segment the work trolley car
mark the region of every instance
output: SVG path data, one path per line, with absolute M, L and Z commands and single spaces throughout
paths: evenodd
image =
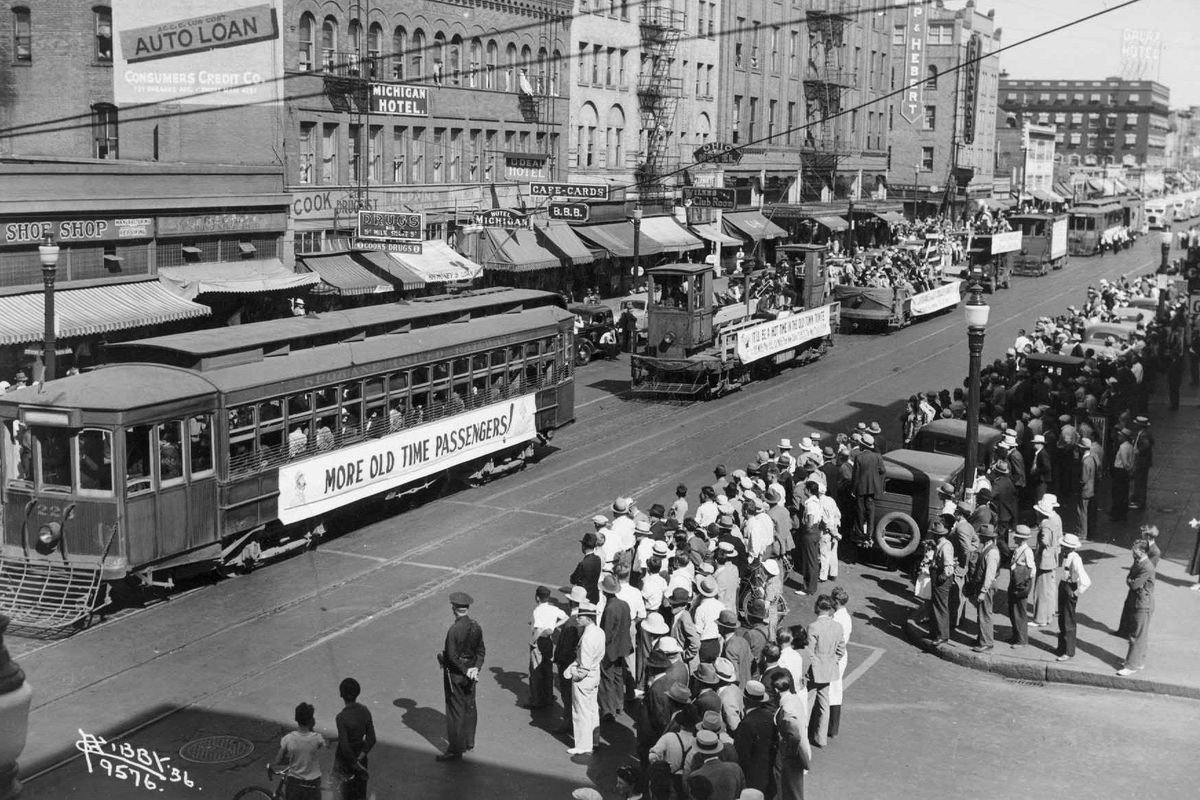
M 109 346 L 109 366 L 0 396 L 3 458 L 3 542 L 0 548 L 0 610 L 20 626 L 53 630 L 85 622 L 115 582 L 128 587 L 169 586 L 182 575 L 256 563 L 319 540 L 330 515 L 358 503 L 447 487 L 456 482 L 479 483 L 521 467 L 533 453 L 533 446 L 573 419 L 573 318 L 556 295 L 524 290 L 489 291 L 154 338 Z

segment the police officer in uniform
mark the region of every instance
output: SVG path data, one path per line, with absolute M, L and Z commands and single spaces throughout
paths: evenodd
M 461 759 L 464 752 L 474 748 L 477 717 L 475 693 L 479 672 L 485 658 L 485 650 L 481 626 L 467 615 L 473 600 L 467 593 L 456 592 L 449 595 L 454 621 L 446 636 L 444 650 L 437 657 L 442 668 L 447 722 L 447 751 L 437 756 L 437 761 L 452 761 Z

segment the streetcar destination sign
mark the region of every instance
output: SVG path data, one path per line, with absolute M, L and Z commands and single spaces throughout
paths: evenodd
M 742 159 L 743 154 L 741 150 L 732 144 L 725 142 L 707 142 L 694 150 L 693 155 L 696 161 L 719 164 L 738 164 Z
M 365 239 L 419 241 L 423 240 L 423 215 L 419 213 L 406 213 L 358 211 L 358 237 Z
M 522 229 L 528 230 L 532 229 L 532 222 L 524 213 L 509 209 L 498 208 L 474 213 L 472 219 L 474 224 L 487 228 Z
M 588 220 L 590 216 L 590 207 L 585 203 L 552 202 L 548 204 L 548 215 L 550 219 L 557 219 L 578 222 L 583 222 Z
M 584 199 L 607 199 L 609 191 L 609 186 L 602 184 L 539 183 L 529 183 L 529 191 L 531 195 L 538 196 L 552 197 L 557 196 Z
M 683 187 L 683 198 L 685 202 L 690 201 L 693 208 L 706 208 L 726 210 L 736 210 L 736 195 L 734 189 L 711 187 Z

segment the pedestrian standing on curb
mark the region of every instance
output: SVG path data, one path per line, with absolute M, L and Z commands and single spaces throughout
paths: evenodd
M 320 800 L 322 771 L 317 754 L 327 745 L 324 736 L 314 731 L 315 723 L 315 709 L 311 704 L 301 703 L 295 707 L 294 719 L 299 730 L 288 733 L 282 738 L 276 764 L 287 764 L 284 775 L 284 800 Z
M 1111 469 L 1111 487 L 1109 517 L 1111 521 L 1123 521 L 1127 519 L 1129 504 L 1131 475 L 1134 468 L 1134 452 L 1132 442 L 1132 433 L 1123 427 L 1117 430 L 1118 444 Z
M 808 704 L 810 716 L 808 729 L 812 744 L 823 748 L 827 743 L 829 719 L 830 699 L 829 686 L 839 675 L 838 663 L 846 653 L 846 643 L 842 626 L 833 619 L 834 603 L 828 595 L 820 595 L 813 608 L 818 618 L 808 626 Z
M 1008 613 L 1012 631 L 1009 642 L 1013 649 L 1028 645 L 1028 615 L 1026 603 L 1033 588 L 1036 565 L 1035 557 L 1029 543 L 1033 531 L 1026 525 L 1017 525 L 1013 534 L 1016 546 L 1010 561 L 1010 579 L 1008 587 Z
M 1078 552 L 1081 543 L 1078 537 L 1073 534 L 1067 534 L 1062 537 L 1061 546 L 1066 552 L 1062 567 L 1062 576 L 1059 583 L 1058 616 L 1059 624 L 1057 658 L 1060 662 L 1069 660 L 1076 655 L 1076 606 L 1079 598 L 1092 584 Z
M 572 731 L 572 711 L 573 681 L 564 675 L 565 668 L 575 660 L 584 625 L 578 615 L 580 605 L 587 601 L 586 591 L 580 586 L 570 586 L 567 596 L 570 607 L 570 614 L 567 621 L 561 626 L 555 646 L 553 659 L 556 679 L 563 708 L 563 722 L 555 733 L 568 734 Z
M 1134 420 L 1136 430 L 1133 441 L 1134 461 L 1130 487 L 1130 508 L 1142 509 L 1146 507 L 1148 475 L 1153 463 L 1154 440 L 1150 428 L 1150 420 L 1145 416 L 1137 416 Z
M 359 682 L 353 678 L 346 678 L 339 684 L 339 694 L 345 705 L 336 718 L 338 742 L 334 760 L 333 775 L 336 783 L 340 784 L 340 800 L 363 800 L 367 797 L 368 763 L 368 754 L 377 742 L 371 712 L 357 700 L 362 690 Z
M 525 707 L 529 709 L 538 709 L 552 705 L 554 698 L 554 634 L 568 619 L 567 614 L 550 600 L 551 590 L 545 586 L 538 586 L 535 590 L 535 605 L 530 619 L 531 630 L 529 662 L 529 697 Z
M 885 468 L 882 459 L 875 450 L 875 437 L 867 432 L 861 436 L 862 446 L 854 460 L 852 488 L 856 501 L 856 522 L 864 539 L 871 535 L 875 517 L 875 499 L 884 493 Z
M 573 691 L 572 702 L 573 745 L 567 752 L 572 755 L 586 755 L 592 753 L 594 732 L 600 722 L 599 705 L 599 688 L 601 673 L 601 664 L 604 658 L 606 643 L 604 633 L 596 623 L 597 607 L 588 600 L 579 605 L 577 614 L 582 628 L 579 645 L 575 659 L 562 674 L 572 682 Z
M 628 604 L 617 596 L 621 586 L 614 575 L 605 575 L 601 580 L 601 588 L 605 602 L 599 625 L 606 639 L 605 655 L 601 665 L 600 676 L 599 702 L 601 721 L 609 722 L 623 711 L 625 700 L 627 664 L 626 659 L 634 650 L 631 634 L 631 612 Z
M 1148 647 L 1148 634 L 1150 621 L 1154 608 L 1154 590 L 1156 570 L 1149 558 L 1145 541 L 1138 540 L 1131 549 L 1133 564 L 1127 577 L 1127 584 L 1133 610 L 1133 614 L 1129 635 L 1129 646 L 1123 666 L 1116 674 L 1120 676 L 1128 676 L 1143 668 Z
M 1057 498 L 1052 494 L 1046 494 L 1033 506 L 1040 518 L 1035 553 L 1037 568 L 1034 587 L 1034 618 L 1030 625 L 1034 627 L 1049 626 L 1057 613 L 1057 579 L 1062 531 L 1061 521 L 1054 509 L 1058 507 Z
M 469 609 L 474 599 L 464 592 L 454 592 L 449 597 L 454 621 L 447 633 L 443 651 L 437 657 L 443 672 L 443 683 L 447 722 L 447 750 L 436 757 L 438 761 L 459 761 L 465 752 L 474 748 L 477 723 L 476 690 L 479 673 L 485 657 L 485 649 L 481 628 L 478 623 L 469 617 Z
M 941 520 L 931 523 L 931 530 L 939 534 L 931 570 L 931 601 L 933 616 L 933 624 L 929 637 L 935 645 L 947 644 L 951 641 L 952 623 L 952 611 L 956 605 L 957 586 L 955 580 L 955 558 L 954 547 L 949 538 L 949 531 Z
M 1095 495 L 1096 481 L 1099 476 L 1099 463 L 1095 455 L 1092 451 L 1092 442 L 1088 437 L 1082 437 L 1077 445 L 1081 451 L 1079 479 L 1079 498 L 1078 519 L 1079 539 L 1087 539 L 1096 533 L 1096 515 L 1097 511 Z
M 829 722 L 827 734 L 830 739 L 837 736 L 840 729 L 840 722 L 844 692 L 844 676 L 848 661 L 848 649 L 838 660 L 838 676 L 830 685 L 830 705 Z M 833 619 L 841 625 L 843 631 L 844 641 L 848 646 L 852 629 L 852 618 L 847 607 L 849 600 L 848 592 L 840 585 L 833 588 L 830 595 L 835 607 Z
M 966 595 L 976 603 L 978 616 L 979 632 L 976 645 L 972 649 L 976 652 L 984 652 L 992 650 L 994 646 L 994 628 L 993 617 L 994 585 L 1000 569 L 1000 553 L 996 543 L 996 530 L 993 525 L 984 523 L 978 527 L 977 534 L 982 541 L 982 546 L 966 589 Z
M 806 480 L 803 485 L 803 499 L 800 511 L 801 518 L 800 535 L 797 543 L 799 552 L 797 566 L 801 575 L 801 588 L 797 590 L 798 595 L 816 594 L 819 581 L 820 541 L 822 533 L 823 512 L 819 497 L 819 486 L 816 481 Z

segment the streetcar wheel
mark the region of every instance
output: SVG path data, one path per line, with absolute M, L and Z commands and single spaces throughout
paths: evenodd
M 575 364 L 579 367 L 585 366 L 590 363 L 595 350 L 594 346 L 589 340 L 583 339 L 577 339 L 575 349 Z
M 920 543 L 921 535 L 920 528 L 911 516 L 903 512 L 895 511 L 886 514 L 877 521 L 875 528 L 874 539 L 878 548 L 887 555 L 893 558 L 904 558 L 915 552 Z

